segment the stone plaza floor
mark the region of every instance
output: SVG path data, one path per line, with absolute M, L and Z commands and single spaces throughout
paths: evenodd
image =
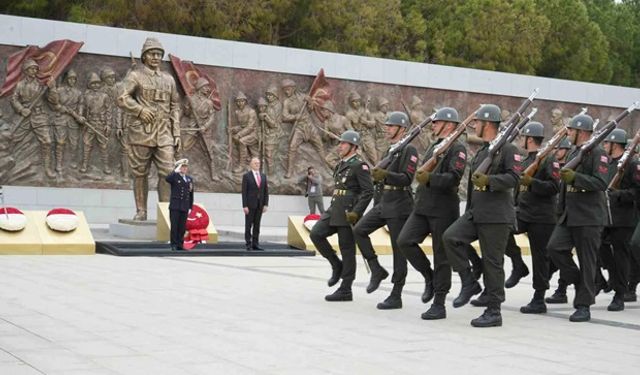
M 143 375 L 222 374 L 548 374 L 633 374 L 640 370 L 640 303 L 627 303 L 626 311 L 614 313 L 605 311 L 613 293 L 597 296 L 590 323 L 572 323 L 567 320 L 573 310 L 570 305 L 549 305 L 549 314 L 533 316 L 520 314 L 518 309 L 531 298 L 531 277 L 525 278 L 516 288 L 507 290 L 507 300 L 503 306 L 503 327 L 484 329 L 472 328 L 468 322 L 483 311 L 469 305 L 455 310 L 450 303 L 460 289 L 457 275 L 447 303 L 448 319 L 430 322 L 419 319 L 428 306 L 419 301 L 423 285 L 417 273 L 410 268 L 401 310 L 379 311 L 374 306 L 390 292 L 389 278 L 373 295 L 365 292 L 368 276 L 359 257 L 358 277 L 354 286 L 354 302 L 328 304 L 322 297 L 332 290 L 325 285 L 331 269 L 322 257 L 274 258 L 121 258 L 105 255 L 87 256 L 0 256 L 0 375 L 139 374 Z M 384 255 L 380 260 L 390 271 L 393 258 Z

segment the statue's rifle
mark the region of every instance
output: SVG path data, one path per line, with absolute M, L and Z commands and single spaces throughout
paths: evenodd
M 74 118 L 74 120 L 80 124 L 85 126 L 91 130 L 97 135 L 102 138 L 106 141 L 108 141 L 108 137 L 101 132 L 92 124 L 85 118 L 72 109 L 67 107 L 65 107 L 66 112 Z
M 488 148 L 488 155 L 473 172 L 476 173 L 487 174 L 488 171 L 492 163 L 494 158 L 505 144 L 507 144 L 507 141 L 512 132 L 517 128 L 520 122 L 525 121 L 529 121 L 535 112 L 533 110 L 527 117 L 522 118 L 525 110 L 528 108 L 537 95 L 539 90 L 536 88 L 528 98 L 524 100 L 520 106 L 506 123 L 503 129 L 491 143 Z
M 431 172 L 435 170 L 438 164 L 440 156 L 445 154 L 454 144 L 459 137 L 463 134 L 469 125 L 475 118 L 476 111 L 474 111 L 462 122 L 446 137 L 433 148 L 432 156 L 418 169 L 418 171 Z
M 608 190 L 616 190 L 620 188 L 620 184 L 623 178 L 626 169 L 629 164 L 633 159 L 633 157 L 637 152 L 637 147 L 640 143 L 640 128 L 636 133 L 631 141 L 627 145 L 625 150 L 623 154 L 620 158 L 617 164 L 617 169 L 616 173 L 610 182 L 608 186 Z

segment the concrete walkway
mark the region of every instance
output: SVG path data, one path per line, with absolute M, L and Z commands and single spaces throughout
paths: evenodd
M 391 287 L 387 279 L 379 291 L 367 296 L 365 289 L 367 276 L 361 263 L 352 303 L 330 303 L 323 301 L 329 268 L 323 258 L 120 258 L 103 255 L 89 256 L 0 256 L 0 375 L 144 374 L 394 374 L 441 373 L 466 374 L 633 374 L 640 368 L 640 303 L 629 303 L 624 312 L 612 313 L 605 311 L 612 295 L 599 295 L 591 323 L 570 323 L 568 317 L 572 311 L 569 305 L 551 306 L 548 315 L 524 316 L 517 309 L 531 297 L 530 277 L 515 288 L 507 291 L 507 301 L 503 307 L 504 327 L 484 329 L 471 328 L 469 321 L 481 313 L 481 309 L 468 306 L 458 309 L 451 308 L 451 300 L 459 290 L 457 276 L 447 306 L 448 320 L 424 322 L 418 317 L 427 307 L 418 300 L 423 286 L 416 272 L 411 269 L 402 311 L 377 311 L 374 305 L 385 298 Z M 392 257 L 384 256 L 381 263 L 390 268 Z

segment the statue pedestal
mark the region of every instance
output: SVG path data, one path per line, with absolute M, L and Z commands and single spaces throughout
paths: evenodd
M 109 232 L 113 235 L 122 238 L 137 240 L 148 240 L 152 241 L 156 240 L 157 228 L 157 221 L 155 220 L 139 221 L 127 219 L 119 219 L 117 223 L 109 224 Z

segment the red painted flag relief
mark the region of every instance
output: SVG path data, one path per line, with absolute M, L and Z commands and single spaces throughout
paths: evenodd
M 331 93 L 329 84 L 325 76 L 323 69 L 320 69 L 312 84 L 309 94 L 312 100 L 311 106 L 313 110 L 317 117 L 323 121 L 327 120 L 320 110 L 324 104 L 327 100 L 331 100 Z
M 177 57 L 170 54 L 169 57 L 172 65 L 177 75 L 181 85 L 187 96 L 192 96 L 195 92 L 195 87 L 197 80 L 201 77 L 205 78 L 209 83 L 211 90 L 210 98 L 216 111 L 221 111 L 221 99 L 214 79 L 194 65 L 192 61 L 184 61 Z

